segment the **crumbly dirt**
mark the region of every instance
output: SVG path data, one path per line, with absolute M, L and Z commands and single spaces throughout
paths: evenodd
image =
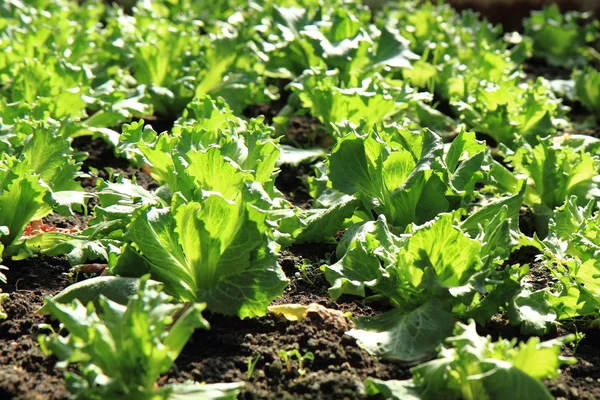
M 179 381 L 187 379 L 210 382 L 244 380 L 247 384 L 241 398 L 250 399 L 294 398 L 299 399 L 349 399 L 366 398 L 362 391 L 362 381 L 369 376 L 384 379 L 407 379 L 410 375 L 405 368 L 392 364 L 379 362 L 359 347 L 354 339 L 344 334 L 345 328 L 315 313 L 299 322 L 283 321 L 272 315 L 255 320 L 241 320 L 208 315 L 212 325 L 211 331 L 197 331 L 182 353 L 169 377 L 169 381 Z M 313 361 L 304 361 L 302 375 L 296 357 L 288 365 L 277 352 L 297 349 L 303 356 L 309 352 L 315 356 Z M 251 377 L 248 372 L 248 359 L 259 357 Z
M 45 316 L 33 314 L 42 304 L 45 296 L 56 294 L 68 285 L 68 279 L 64 274 L 69 268 L 67 261 L 59 258 L 40 257 L 16 262 L 8 261 L 3 262 L 9 269 L 6 273 L 8 284 L 0 286 L 9 296 L 3 303 L 3 308 L 8 315 L 7 319 L 0 321 L 0 399 L 30 400 L 63 399 L 68 395 L 61 372 L 54 367 L 56 361 L 42 354 L 37 343 L 38 325 L 49 322 Z
M 344 334 L 352 323 L 342 318 L 344 322 L 315 313 L 299 322 L 285 321 L 272 314 L 260 318 L 244 320 L 206 313 L 212 330 L 196 332 L 169 373 L 164 376 L 160 383 L 180 382 L 191 379 L 208 383 L 242 381 L 247 383 L 240 399 L 364 399 L 362 383 L 367 376 L 383 379 L 406 379 L 411 377 L 407 367 L 379 361 L 360 348 L 354 339 Z M 42 304 L 44 296 L 54 294 L 68 285 L 68 263 L 62 258 L 39 257 L 23 261 L 5 262 L 10 268 L 7 274 L 9 282 L 2 290 L 10 295 L 4 306 L 10 318 L 0 323 L 0 390 L 0 399 L 63 399 L 68 397 L 61 371 L 54 368 L 55 359 L 43 356 L 36 343 L 37 325 L 48 321 L 45 317 L 33 314 Z M 348 313 L 354 317 L 376 315 L 386 310 L 385 306 L 363 305 L 361 299 L 347 296 L 334 303 L 327 294 L 328 285 L 319 266 L 327 262 L 335 262 L 335 244 L 298 244 L 281 252 L 279 261 L 292 282 L 274 305 L 295 303 L 304 305 L 317 304 L 329 310 L 324 315 L 336 315 L 334 311 Z M 565 368 L 558 380 L 546 383 L 553 395 L 569 400 L 600 398 L 600 351 L 598 333 L 589 329 L 575 352 L 578 364 Z M 539 252 L 533 247 L 523 247 L 512 255 L 508 263 L 530 264 L 532 268 L 527 278 L 536 288 L 547 287 L 550 277 L 535 258 Z M 479 331 L 494 337 L 516 337 L 524 340 L 517 328 L 509 325 L 500 314 Z M 315 359 L 303 362 L 301 375 L 298 360 L 293 358 L 288 366 L 277 352 L 297 349 L 302 356 L 311 351 Z M 546 338 L 554 337 L 573 331 L 566 325 Z M 253 373 L 248 373 L 248 360 L 258 358 Z M 574 349 L 566 348 L 563 355 L 571 356 Z
M 276 186 L 283 195 L 283 197 L 297 207 L 304 209 L 309 209 L 312 207 L 313 201 L 308 188 L 308 177 L 313 175 L 312 167 L 302 164 L 297 167 L 293 167 L 286 165 L 282 165 L 275 181 Z
M 521 232 L 530 237 L 534 237 L 533 236 L 536 230 L 535 223 L 535 215 L 530 207 L 526 206 L 522 206 L 519 213 L 519 228 Z
M 577 363 L 563 369 L 562 373 L 556 380 L 545 382 L 550 391 L 557 399 L 578 400 L 582 399 L 587 400 L 594 400 L 600 398 L 600 349 L 598 345 L 600 338 L 600 333 L 596 330 L 588 330 L 585 334 L 585 338 L 579 343 L 574 353 L 572 348 L 567 348 L 563 355 L 577 358 Z
M 44 223 L 52 227 L 63 229 L 67 229 L 82 230 L 86 228 L 89 220 L 92 216 L 77 213 L 71 216 L 65 216 L 55 213 L 54 213 L 42 219 Z
M 258 104 L 256 105 L 250 105 L 243 111 L 243 115 L 248 118 L 255 118 L 261 116 L 265 117 L 264 123 L 271 125 L 273 123 L 273 119 L 277 114 L 278 110 L 269 104 Z
M 121 173 L 127 178 L 133 180 L 146 189 L 150 190 L 155 189 L 159 186 L 155 180 L 145 172 L 130 166 L 127 160 L 115 156 L 113 148 L 102 139 L 92 139 L 88 136 L 77 138 L 73 141 L 73 146 L 77 151 L 86 152 L 88 155 L 82 164 L 81 170 L 90 176 L 86 178 L 80 179 L 81 186 L 88 193 L 94 194 L 98 177 L 107 180 L 111 178 L 111 173 L 115 175 Z M 51 214 L 43 219 L 43 222 L 52 227 L 67 229 L 71 229 L 82 230 L 87 228 L 93 208 L 98 203 L 95 197 L 88 198 L 87 209 L 82 212 L 75 211 L 73 216 L 64 216 L 57 213 Z M 93 172 L 93 169 L 97 170 L 97 174 Z M 111 171 L 107 170 L 106 167 L 109 167 Z
M 261 116 L 265 118 L 265 123 L 269 125 L 273 125 L 273 118 L 287 105 L 291 92 L 286 86 L 291 82 L 287 79 L 271 78 L 267 78 L 266 82 L 267 86 L 276 87 L 279 94 L 279 97 L 268 104 L 256 104 L 247 106 L 243 111 L 242 115 L 247 118 L 255 118 Z
M 525 31 L 521 21 L 525 18 L 529 17 L 532 10 L 540 10 L 545 4 L 549 4 L 550 2 L 539 1 L 535 0 L 523 0 L 511 2 L 498 1 L 460 0 L 450 0 L 449 3 L 455 8 L 459 10 L 472 9 L 480 13 L 489 21 L 495 24 L 501 24 L 506 32 L 514 30 L 521 32 Z M 563 13 L 570 10 L 582 10 L 582 3 L 591 8 L 593 2 L 580 2 L 569 0 L 556 0 L 552 3 L 556 3 Z M 598 11 L 597 5 L 594 10 Z
M 571 134 L 575 134 L 591 136 L 596 138 L 600 138 L 600 115 L 595 115 L 595 126 L 590 126 L 590 113 L 582 104 L 573 102 L 566 101 L 565 103 L 570 107 L 569 117 L 573 122 L 573 128 L 564 133 Z
M 111 176 L 106 168 L 110 168 L 115 175 L 121 173 L 127 178 L 134 180 L 141 186 L 149 190 L 156 189 L 158 186 L 157 182 L 149 175 L 143 171 L 132 167 L 127 160 L 116 156 L 112 147 L 102 139 L 92 139 L 89 137 L 81 137 L 74 140 L 73 147 L 78 150 L 88 153 L 87 159 L 83 161 L 81 170 L 86 173 L 91 174 L 91 168 L 98 170 L 97 175 L 82 180 L 82 185 L 87 191 L 92 191 L 96 184 L 96 179 L 101 178 L 107 180 Z
M 297 115 L 290 118 L 288 127 L 287 138 L 283 138 L 283 142 L 289 141 L 293 144 L 302 147 L 315 147 L 330 148 L 334 143 L 333 137 L 325 128 L 318 119 L 310 115 Z

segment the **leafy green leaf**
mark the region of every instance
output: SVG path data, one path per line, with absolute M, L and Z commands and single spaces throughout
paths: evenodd
M 556 319 L 556 314 L 552 309 L 551 303 L 547 300 L 548 294 L 546 290 L 539 290 L 534 292 L 524 289 L 514 297 L 508 310 L 508 315 L 511 323 L 520 325 L 522 333 L 526 335 L 543 335 L 547 333 Z
M 56 295 L 52 297 L 52 301 L 59 304 L 70 304 L 76 299 L 84 305 L 94 301 L 95 307 L 100 305 L 99 300 L 101 297 L 122 305 L 127 305 L 131 297 L 139 293 L 141 281 L 137 278 L 125 278 L 110 276 L 101 276 L 84 280 L 71 285 Z M 46 303 L 37 311 L 45 315 L 50 313 L 51 306 Z M 145 283 L 146 287 L 158 287 L 159 283 L 151 280 Z
M 561 205 L 571 196 L 577 196 L 580 205 L 584 204 L 591 199 L 596 199 L 600 194 L 598 183 L 596 178 L 598 166 L 598 159 L 582 150 L 578 150 L 565 146 L 561 147 L 557 144 L 549 140 L 543 142 L 532 148 L 528 146 L 521 147 L 508 159 L 514 168 L 516 173 L 524 174 L 529 180 L 523 203 L 532 207 L 536 213 L 536 229 L 539 237 L 545 238 L 548 232 L 548 222 L 553 209 Z
M 384 399 L 399 400 L 419 400 L 420 398 L 412 380 L 406 380 L 402 381 L 396 380 L 391 380 L 385 381 L 373 378 L 369 378 L 364 382 L 367 395 L 372 396 L 381 395 Z
M 400 309 L 395 309 L 376 317 L 364 317 L 355 321 L 356 329 L 349 330 L 347 334 L 357 339 L 360 345 L 370 353 L 386 360 L 412 362 L 422 360 L 433 353 L 442 340 L 451 334 L 454 321 L 452 314 L 446 310 L 442 304 L 434 301 L 426 303 L 420 307 L 408 312 Z
M 419 132 L 414 132 L 395 124 L 380 132 L 386 142 L 377 134 L 369 134 L 363 137 L 355 133 L 350 133 L 339 139 L 328 159 L 328 175 L 334 188 L 361 200 L 366 209 L 385 216 L 396 232 L 401 232 L 411 223 L 422 224 L 432 219 L 439 213 L 466 205 L 473 194 L 475 182 L 485 177 L 480 171 L 486 163 L 482 152 L 474 153 L 471 157 L 466 149 L 451 148 L 448 160 L 454 165 L 449 170 L 443 159 L 443 145 L 439 136 L 426 129 Z M 467 155 L 457 169 L 457 165 L 463 153 Z M 454 188 L 452 180 L 459 186 Z
M 308 69 L 297 80 L 290 84 L 291 89 L 298 95 L 304 108 L 310 109 L 311 113 L 325 124 L 326 128 L 331 129 L 332 124 L 348 121 L 353 124 L 357 125 L 362 122 L 368 127 L 381 122 L 408 108 L 408 101 L 419 97 L 415 90 L 406 85 L 402 87 L 393 87 L 384 82 L 383 78 L 375 73 L 372 77 L 361 80 L 354 80 L 345 85 L 340 82 L 339 72 L 335 70 L 322 70 Z
M 34 176 L 25 176 L 23 177 L 14 179 L 0 194 L 0 225 L 5 226 L 9 228 L 9 233 L 1 237 L 0 239 L 5 246 L 12 244 L 15 240 L 19 238 L 26 226 L 36 215 L 45 204 L 43 200 L 47 188 L 41 185 L 38 178 Z

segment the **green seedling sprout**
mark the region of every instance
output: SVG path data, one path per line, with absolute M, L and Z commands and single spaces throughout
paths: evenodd
M 247 377 L 248 381 L 252 380 L 253 375 L 257 364 L 260 359 L 261 359 L 261 355 L 259 354 L 254 357 L 249 357 L 247 365 L 248 366 L 247 371 Z
M 291 361 L 294 356 L 298 361 L 298 372 L 300 376 L 304 375 L 307 371 L 303 368 L 303 364 L 305 360 L 314 360 L 314 355 L 312 352 L 308 352 L 303 355 L 296 349 L 291 350 L 281 350 L 277 353 L 285 363 L 287 373 L 290 373 L 292 370 L 292 366 Z

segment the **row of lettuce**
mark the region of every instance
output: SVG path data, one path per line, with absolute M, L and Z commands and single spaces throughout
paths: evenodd
M 414 380 L 385 382 L 372 379 L 365 382 L 366 393 L 399 398 L 552 398 L 540 380 L 557 376 L 562 345 L 573 337 L 541 343 L 535 337 L 522 344 L 479 337 L 471 320 L 483 325 L 500 312 L 525 335 L 545 335 L 557 324 L 598 317 L 600 284 L 597 279 L 599 168 L 599 139 L 561 132 L 574 130 L 567 104 L 600 114 L 600 72 L 593 67 L 599 58 L 592 44 L 600 38 L 599 23 L 578 12 L 562 15 L 555 6 L 534 14 L 525 22 L 525 34 L 506 34 L 469 12 L 459 14 L 447 6 L 404 2 L 375 13 L 360 4 L 304 2 L 206 5 L 195 1 L 138 1 L 130 12 L 98 2 L 36 1 L 35 7 L 13 0 L 0 5 L 0 74 L 2 95 L 0 105 L 0 236 L 4 258 L 20 259 L 38 254 L 65 255 L 73 266 L 106 262 L 108 275 L 73 284 L 41 309 L 59 319 L 69 335 L 54 332 L 40 338 L 43 350 L 56 354 L 63 364 L 78 363 L 78 373 L 67 373 L 67 382 L 75 398 L 234 398 L 241 384 L 155 386 L 160 375 L 167 372 L 195 328 L 208 328 L 200 310 L 248 318 L 264 316 L 270 303 L 282 294 L 289 281 L 277 260 L 280 250 L 293 244 L 331 241 L 343 230 L 332 261 L 322 267 L 333 300 L 347 294 L 390 303 L 393 309 L 377 317 L 358 319 L 350 333 L 370 353 L 385 360 L 418 363 L 432 358 L 443 342 L 438 358 L 413 368 Z M 97 181 L 94 193 L 83 191 L 81 166 L 87 155 L 72 148 L 73 138 L 87 135 L 103 138 L 134 165 L 149 169 L 160 188 L 150 191 L 121 175 Z M 295 207 L 274 187 L 279 165 L 316 161 L 307 185 L 314 204 L 308 210 Z M 316 116 L 333 145 L 323 149 L 292 147 L 287 126 L 292 115 Z M 78 232 L 32 232 L 32 224 L 54 212 L 66 215 L 85 211 L 92 215 L 87 228 Z M 529 266 L 509 262 L 509 256 L 524 246 L 534 246 L 541 252 L 540 264 L 552 277 L 546 288 L 529 284 Z M 292 93 L 272 125 L 239 117 L 246 106 L 273 101 L 287 92 Z M 522 67 L 527 60 L 540 61 L 574 71 L 570 80 L 528 79 Z M 529 238 L 518 229 L 522 205 L 534 215 L 535 234 Z M 169 132 L 160 134 L 139 118 L 178 118 Z M 489 136 L 493 148 L 477 140 L 474 131 Z M 593 117 L 578 124 L 593 126 Z

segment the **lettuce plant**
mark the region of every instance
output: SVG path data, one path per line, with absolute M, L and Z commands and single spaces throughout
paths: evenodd
M 222 102 L 215 103 L 208 96 L 192 104 L 170 134 L 157 135 L 153 130 L 143 130 L 140 122 L 125 128 L 121 149 L 135 159 L 140 159 L 151 167 L 157 180 L 165 186 L 163 193 L 164 201 L 134 204 L 133 217 L 125 235 L 141 254 L 153 276 L 164 283 L 169 292 L 182 300 L 206 302 L 211 311 L 243 317 L 263 315 L 269 302 L 281 293 L 288 281 L 277 262 L 274 225 L 270 218 L 271 210 L 286 206 L 273 185 L 275 166 L 280 154 L 278 143 L 271 138 L 272 129 L 262 124 L 260 120 L 244 121 L 234 116 Z
M 133 66 L 133 76 L 138 84 L 145 86 L 155 110 L 162 115 L 167 115 L 171 112 L 180 112 L 193 96 L 195 87 L 193 83 L 195 72 L 189 70 L 194 64 L 192 54 L 200 53 L 201 41 L 197 33 L 188 32 L 186 25 L 182 23 L 176 24 L 164 19 L 156 19 L 142 14 L 133 19 L 114 19 L 122 24 L 118 28 L 122 33 L 121 41 L 125 47 L 125 55 L 132 58 Z M 130 31 L 129 35 L 123 34 Z
M 448 152 L 444 155 L 444 146 L 440 137 L 430 130 L 412 131 L 396 124 L 362 136 L 354 131 L 339 139 L 328 159 L 328 175 L 333 188 L 349 195 L 353 195 L 360 199 L 365 209 L 377 215 L 385 215 L 387 221 L 396 232 L 401 232 L 411 223 L 421 224 L 432 219 L 439 213 L 459 208 L 468 204 L 473 199 L 475 183 L 484 179 L 489 168 L 485 145 L 474 140 L 474 134 L 463 131 L 450 146 Z
M 267 213 L 256 205 L 262 194 L 247 187 L 242 182 L 224 194 L 217 192 L 207 192 L 185 203 L 175 200 L 171 208 L 142 207 L 135 212 L 127 236 L 143 255 L 153 276 L 164 283 L 168 292 L 183 300 L 206 302 L 211 311 L 226 314 L 238 314 L 241 318 L 265 315 L 268 304 L 281 293 L 288 281 L 277 262 L 276 247 L 273 241 L 273 229 L 267 221 Z M 216 178 L 232 181 L 240 179 L 241 175 L 227 169 L 227 163 L 212 166 L 225 169 L 224 174 Z M 235 192 L 234 200 L 225 196 Z
M 77 235 L 46 234 L 29 240 L 29 245 L 49 254 L 67 250 L 71 259 L 106 258 L 111 272 L 126 276 L 138 276 L 147 272 L 165 284 L 167 291 L 181 300 L 206 302 L 211 311 L 245 317 L 263 315 L 269 302 L 281 293 L 288 281 L 277 262 L 275 238 L 276 217 L 271 216 L 272 210 L 287 206 L 274 187 L 275 168 L 280 152 L 277 142 L 271 138 L 272 130 L 259 120 L 245 121 L 234 116 L 222 101 L 214 102 L 207 96 L 191 104 L 170 134 L 157 135 L 151 128 L 143 129 L 143 122 L 125 126 L 119 150 L 134 161 L 147 164 L 162 187 L 153 194 L 122 178 L 114 182 L 99 182 L 99 203 L 91 227 Z
M 562 206 L 555 209 L 550 220 L 548 237 L 542 241 L 538 241 L 538 246 L 545 254 L 544 265 L 553 274 L 557 281 L 547 299 L 555 309 L 559 320 L 570 320 L 584 316 L 599 317 L 598 310 L 600 306 L 600 288 L 597 277 L 600 268 L 597 259 L 600 249 L 600 222 L 598 213 L 595 209 L 593 201 L 589 201 L 585 206 L 580 206 L 577 197 L 571 196 Z
M 5 153 L 0 158 L 0 226 L 5 226 L 10 233 L 3 235 L 0 239 L 5 246 L 9 246 L 19 238 L 30 221 L 41 219 L 56 210 L 64 214 L 71 214 L 73 208 L 81 210 L 86 198 L 85 193 L 75 178 L 79 176 L 80 163 L 76 162 L 68 139 L 61 128 L 40 123 L 36 123 L 31 126 L 32 131 L 23 146 L 12 155 Z
M 407 38 L 411 50 L 420 55 L 426 61 L 443 61 L 443 56 L 447 55 L 451 57 L 459 56 L 462 62 L 468 61 L 481 51 L 488 49 L 493 51 L 498 50 L 502 51 L 506 49 L 506 44 L 498 40 L 502 32 L 501 27 L 492 25 L 484 18 L 468 9 L 460 13 L 447 4 L 438 4 L 434 3 L 422 4 L 416 1 L 407 1 L 402 3 L 390 4 L 385 16 L 386 20 L 389 24 L 395 23 L 403 37 Z M 444 44 L 441 46 L 433 46 L 434 43 Z
M 576 196 L 572 196 L 567 199 L 563 205 L 554 209 L 549 225 L 549 233 L 542 243 L 560 260 L 578 259 L 584 262 L 594 258 L 600 248 L 600 238 L 599 233 L 600 223 L 598 213 L 594 213 L 594 205 L 593 201 L 589 201 L 583 206 L 578 205 L 581 203 Z
M 108 30 L 117 39 L 107 46 L 119 55 L 117 62 L 121 68 L 128 68 L 138 84 L 143 86 L 155 111 L 163 117 L 178 116 L 189 102 L 195 97 L 208 94 L 224 97 L 240 113 L 247 104 L 263 102 L 268 99 L 263 79 L 260 75 L 262 62 L 257 51 L 254 51 L 242 14 L 226 22 L 220 22 L 209 34 L 201 34 L 198 28 L 203 23 L 189 9 L 179 18 L 166 19 L 154 8 L 135 7 L 134 19 L 122 14 L 112 20 Z
M 418 57 L 408 49 L 408 42 L 392 26 L 386 26 L 380 29 L 370 23 L 370 14 L 364 7 L 350 3 L 342 3 L 334 7 L 326 6 L 317 11 L 295 7 L 273 7 L 273 15 L 269 26 L 264 26 L 266 39 L 262 46 L 269 58 L 266 72 L 271 76 L 294 78 L 302 74 L 304 70 L 311 68 L 330 70 L 336 69 L 340 72 L 341 80 L 346 83 L 353 75 L 360 75 L 369 71 L 396 70 L 404 68 L 411 68 L 411 62 Z
M 277 194 L 274 185 L 275 165 L 279 158 L 280 151 L 277 139 L 272 139 L 273 129 L 262 123 L 261 119 L 246 121 L 235 116 L 222 99 L 214 101 L 208 96 L 203 97 L 192 102 L 169 134 L 158 135 L 150 126 L 145 126 L 143 121 L 124 126 L 119 145 L 120 152 L 137 163 L 148 165 L 152 171 L 152 175 L 160 184 L 164 184 L 171 193 L 181 192 L 186 199 L 191 199 L 199 189 L 218 192 L 231 184 L 225 176 L 220 177 L 214 173 L 227 174 L 225 171 L 211 170 L 209 159 L 217 163 L 227 160 L 227 171 L 239 170 L 240 174 L 245 175 L 264 187 L 274 198 Z M 222 193 L 229 199 L 234 193 Z
M 101 22 L 106 16 L 106 8 L 102 3 L 88 4 L 80 6 L 76 3 L 60 1 L 37 6 L 48 12 L 38 12 L 35 7 L 24 7 L 17 2 L 11 2 L 13 15 L 1 17 L 0 25 L 5 27 L 0 35 L 0 70 L 2 86 L 0 91 L 11 105 L 3 109 L 2 118 L 5 123 L 12 124 L 19 119 L 29 119 L 49 122 L 53 120 L 69 118 L 68 128 L 71 136 L 114 133 L 104 131 L 130 119 L 135 115 L 150 115 L 153 111 L 129 76 L 116 66 L 113 54 L 108 48 L 107 39 L 110 35 Z
M 398 236 L 390 232 L 383 215 L 375 222 L 368 222 L 350 229 L 339 244 L 336 251 L 339 261 L 325 268 L 325 276 L 332 285 L 328 292 L 335 299 L 344 294 L 365 296 L 367 288 L 376 293 L 375 298 L 387 299 L 396 308 L 377 317 L 356 320 L 357 328 L 347 333 L 357 338 L 360 344 L 375 355 L 393 360 L 414 361 L 426 357 L 451 331 L 454 319 L 452 313 L 463 313 L 466 307 L 476 304 L 479 295 L 494 290 L 495 285 L 486 286 L 486 278 L 495 272 L 495 265 L 508 257 L 510 251 L 496 252 L 501 248 L 511 248 L 510 227 L 516 213 L 508 214 L 508 208 L 501 208 L 499 213 L 490 219 L 486 218 L 480 223 L 487 223 L 487 228 L 473 236 L 467 235 L 454 221 L 453 214 L 440 214 L 436 219 L 418 227 L 413 227 L 411 232 Z M 493 312 L 497 311 L 499 305 L 495 303 Z
M 127 264 L 131 261 L 128 256 L 132 256 L 132 250 L 127 245 L 127 241 L 124 234 L 135 210 L 145 205 L 167 206 L 169 203 L 120 174 L 108 181 L 99 178 L 96 187 L 96 193 L 98 204 L 94 207 L 92 217 L 88 223 L 88 227 L 78 232 L 68 232 L 51 231 L 24 238 L 24 244 L 28 252 L 35 253 L 39 252 L 51 256 L 66 255 L 71 266 L 76 266 L 90 262 L 107 263 L 110 271 L 116 274 L 121 274 L 120 265 Z M 138 259 L 135 264 L 141 264 L 142 274 L 144 264 Z
M 501 399 L 506 398 L 523 399 L 553 399 L 541 379 L 553 379 L 559 375 L 561 364 L 573 364 L 576 359 L 561 357 L 561 350 L 563 345 L 573 340 L 572 336 L 541 342 L 538 337 L 531 338 L 526 342 L 517 343 L 516 338 L 510 341 L 503 339 L 493 342 L 490 336 L 482 337 L 477 334 L 475 323 L 471 321 L 468 325 L 457 323 L 453 336 L 446 339 L 447 345 L 440 350 L 438 358 L 412 368 L 414 379 L 406 381 L 384 381 L 370 378 L 365 383 L 369 395 L 383 394 L 388 398 L 417 399 L 436 399 L 441 397 L 447 399 Z
M 582 149 L 577 149 L 567 146 L 563 146 L 547 137 L 534 147 L 527 145 L 522 146 L 513 154 L 508 156 L 507 159 L 513 167 L 516 174 L 521 174 L 527 178 L 528 184 L 524 203 L 532 208 L 536 215 L 536 225 L 538 237 L 546 238 L 548 230 L 548 221 L 554 209 L 560 206 L 571 196 L 577 196 L 579 204 L 583 205 L 592 199 L 598 200 L 600 194 L 597 176 L 598 166 L 598 161 L 597 157 L 586 152 Z
M 365 297 L 369 292 L 374 293 L 371 300 L 385 300 L 396 308 L 375 318 L 362 318 L 355 321 L 357 328 L 347 333 L 357 338 L 360 344 L 376 356 L 394 360 L 415 361 L 425 357 L 450 333 L 455 315 L 474 316 L 482 325 L 500 309 L 507 310 L 511 324 L 519 325 L 524 333 L 546 333 L 556 317 L 544 291 L 534 291 L 521 282 L 528 271 L 527 267 L 506 268 L 500 272 L 496 267 L 507 259 L 520 236 L 517 221 L 525 190 L 523 184 L 518 194 L 491 202 L 478 209 L 462 222 L 456 221 L 456 214 L 441 213 L 433 220 L 419 226 L 411 225 L 400 236 L 392 233 L 385 217 L 381 215 L 377 221 L 358 224 L 348 229 L 336 249 L 337 263 L 325 267 L 325 277 L 331 283 L 330 294 L 335 300 L 345 293 Z
M 131 120 L 134 115 L 140 116 L 153 114 L 152 108 L 144 99 L 142 88 L 133 86 L 129 80 L 125 79 L 118 83 L 114 79 L 95 85 L 93 72 L 86 66 L 75 66 L 58 56 L 44 62 L 36 60 L 28 60 L 14 70 L 16 78 L 6 86 L 5 90 L 10 90 L 11 103 L 2 105 L 4 122 L 11 125 L 24 120 L 38 120 L 51 124 L 60 119 L 71 137 L 96 134 L 101 135 L 114 142 L 114 136 L 119 135 L 111 129 L 120 123 Z
M 593 114 L 598 118 L 600 114 L 600 72 L 592 67 L 587 67 L 582 70 L 578 70 L 573 73 L 573 79 L 575 83 L 575 93 L 579 102 Z
M 101 296 L 96 307 L 92 302 L 84 306 L 78 299 L 69 304 L 61 304 L 47 297 L 44 304 L 48 312 L 61 323 L 61 330 L 55 333 L 49 324 L 42 326 L 53 331 L 48 335 L 39 335 L 38 340 L 44 353 L 55 355 L 59 360 L 58 366 L 64 368 L 72 364 L 77 364 L 77 372 L 65 372 L 67 384 L 75 399 L 160 399 L 179 398 L 180 393 L 194 394 L 203 398 L 235 398 L 240 385 L 232 384 L 221 386 L 186 384 L 157 387 L 156 383 L 160 376 L 168 371 L 196 328 L 209 329 L 208 322 L 201 316 L 204 304 L 176 304 L 173 298 L 161 292 L 159 288 L 144 279 L 140 283 L 138 292 L 130 298 L 125 306 Z M 211 390 L 219 391 L 223 389 L 221 396 L 210 397 Z M 62 329 L 66 329 L 69 333 L 63 334 Z
M 481 20 L 472 12 L 458 13 L 448 6 L 440 5 L 420 5 L 411 1 L 391 9 L 388 18 L 393 21 L 400 21 L 400 33 L 410 40 L 412 50 L 422 57 L 415 64 L 415 68 L 402 71 L 404 78 L 415 87 L 425 88 L 451 103 L 453 115 L 465 123 L 468 129 L 487 134 L 497 142 L 514 149 L 518 144 L 517 139 L 524 137 L 533 144 L 541 137 L 554 133 L 564 117 L 560 102 L 552 92 L 546 82 L 525 83 L 506 43 L 500 40 L 501 29 Z
M 348 122 L 357 125 L 362 123 L 367 127 L 380 123 L 408 108 L 410 100 L 428 100 L 430 96 L 426 94 L 420 94 L 409 86 L 404 84 L 399 87 L 393 86 L 385 82 L 379 74 L 373 74 L 368 78 L 360 79 L 355 75 L 344 84 L 341 80 L 340 72 L 336 70 L 321 70 L 309 69 L 289 86 L 300 100 L 303 107 L 309 109 L 313 115 L 321 120 L 328 129 L 333 129 L 331 124 Z
M 452 104 L 459 118 L 475 131 L 488 134 L 498 143 L 513 149 L 517 147 L 521 138 L 532 144 L 535 144 L 542 138 L 555 133 L 564 114 L 561 102 L 550 90 L 547 81 L 539 79 L 533 84 L 518 85 L 512 80 L 495 83 L 487 81 L 477 81 L 475 87 L 468 89 L 469 83 L 474 83 L 477 78 L 465 77 L 455 79 L 456 86 Z
M 391 5 L 387 15 L 388 24 L 398 27 L 401 35 L 409 40 L 411 50 L 421 57 L 415 64 L 415 68 L 402 70 L 403 77 L 416 87 L 426 88 L 448 99 L 458 84 L 455 79 L 463 80 L 470 76 L 475 78 L 467 90 L 472 90 L 478 81 L 482 80 L 496 82 L 512 73 L 517 66 L 510 59 L 506 44 L 499 40 L 501 32 L 500 26 L 493 26 L 473 12 L 467 11 L 460 14 L 448 5 L 423 4 L 408 1 L 401 4 Z
M 533 40 L 534 55 L 543 58 L 552 65 L 565 66 L 584 65 L 590 44 L 600 36 L 600 24 L 592 19 L 590 14 L 574 12 L 561 13 L 558 5 L 554 4 L 539 11 L 533 11 L 529 19 L 524 21 L 526 35 L 530 36 Z

